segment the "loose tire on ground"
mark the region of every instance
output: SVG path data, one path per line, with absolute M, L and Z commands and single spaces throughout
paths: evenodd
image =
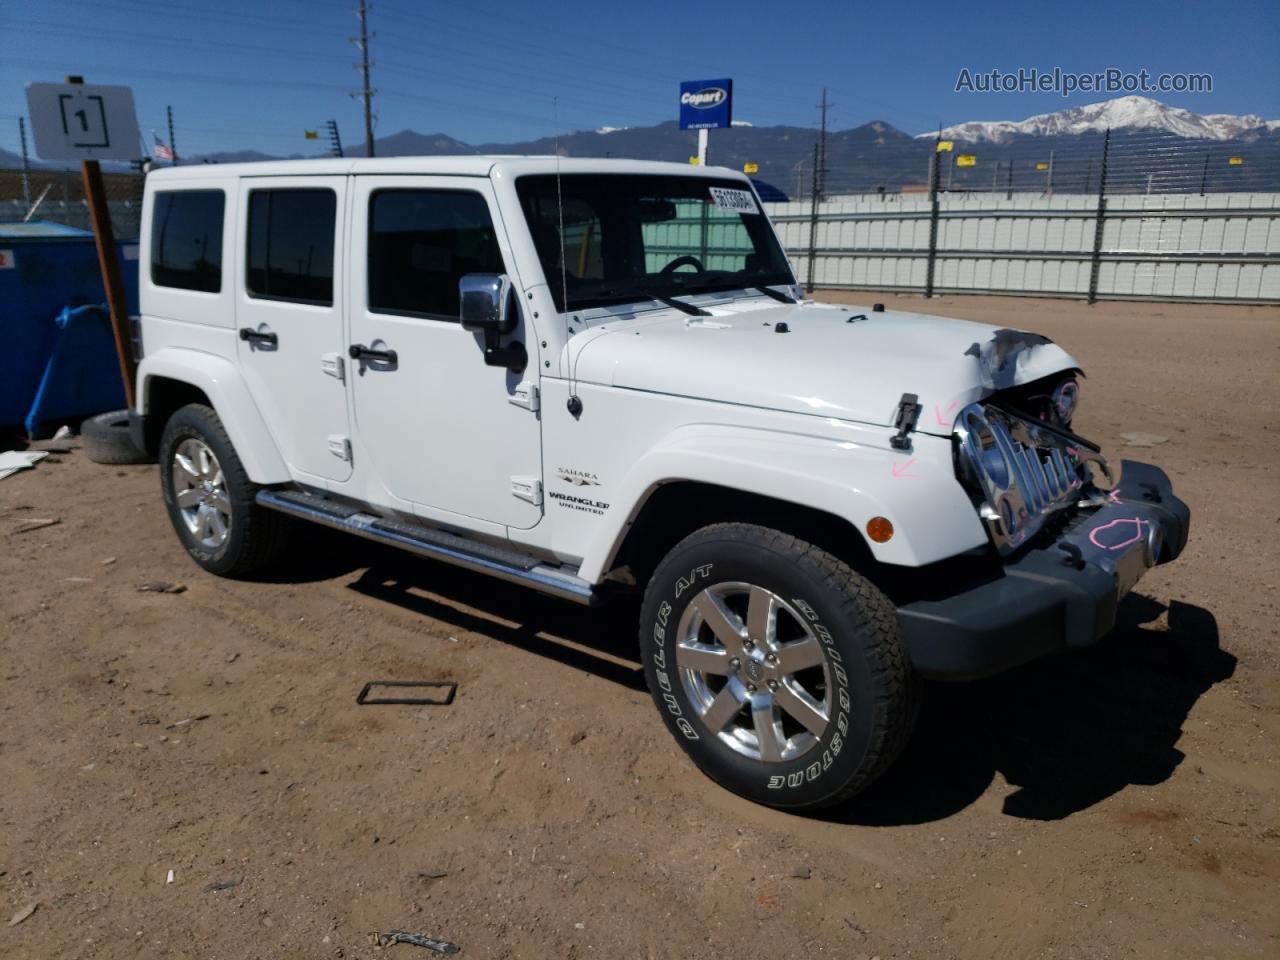
M 672 734 L 702 771 L 725 787 L 756 802 L 782 808 L 813 809 L 839 804 L 867 787 L 887 769 L 908 739 L 917 711 L 919 683 L 906 658 L 894 606 L 875 586 L 833 555 L 785 533 L 755 525 L 732 523 L 707 526 L 684 539 L 662 560 L 647 586 L 641 614 L 640 641 L 647 681 L 656 704 Z
M 226 577 L 243 577 L 259 570 L 276 558 L 284 550 L 291 527 L 288 517 L 258 506 L 254 498 L 258 488 L 248 477 L 215 411 L 202 404 L 188 404 L 174 413 L 165 426 L 158 451 L 162 491 L 172 524 L 188 553 L 205 570 Z
M 80 428 L 82 446 L 89 459 L 101 464 L 138 464 L 154 462 L 153 458 L 135 446 L 129 434 L 129 410 L 119 410 L 93 416 L 83 421 Z

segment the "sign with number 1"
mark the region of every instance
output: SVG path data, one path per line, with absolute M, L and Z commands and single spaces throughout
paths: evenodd
M 132 92 L 128 86 L 44 83 L 27 85 L 27 100 L 37 155 L 43 160 L 135 160 L 142 154 Z

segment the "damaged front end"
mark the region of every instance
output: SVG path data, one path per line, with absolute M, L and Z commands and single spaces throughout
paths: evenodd
M 1054 516 L 1075 507 L 1103 503 L 1116 480 L 1097 446 L 1046 419 L 1035 420 L 993 403 L 973 403 L 962 410 L 955 423 L 958 474 L 962 482 L 976 497 L 978 509 L 993 543 L 1003 556 L 1012 553 L 1037 535 Z M 1091 464 L 1106 482 L 1105 489 L 1096 486 Z
M 1114 627 L 1118 604 L 1150 567 L 1176 559 L 1186 545 L 1191 511 L 1174 493 L 1168 475 L 1153 465 L 1123 460 L 1114 471 L 1095 444 L 1050 421 L 1028 414 L 1024 396 L 1008 390 L 962 409 L 954 424 L 957 477 L 970 493 L 1001 563 L 981 581 L 947 597 L 915 600 L 899 607 L 899 619 L 913 666 L 924 675 L 948 679 L 983 677 L 1044 656 L 1094 644 Z

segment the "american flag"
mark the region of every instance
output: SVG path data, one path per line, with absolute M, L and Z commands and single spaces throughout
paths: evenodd
M 154 143 L 154 154 L 157 159 L 166 160 L 171 162 L 173 159 L 173 152 L 172 148 L 159 138 L 158 134 L 153 131 Z

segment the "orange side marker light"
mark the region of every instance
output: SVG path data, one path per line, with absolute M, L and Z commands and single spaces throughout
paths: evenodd
M 890 540 L 894 533 L 893 525 L 887 517 L 877 516 L 869 520 L 866 527 L 868 535 L 875 543 L 884 543 Z

